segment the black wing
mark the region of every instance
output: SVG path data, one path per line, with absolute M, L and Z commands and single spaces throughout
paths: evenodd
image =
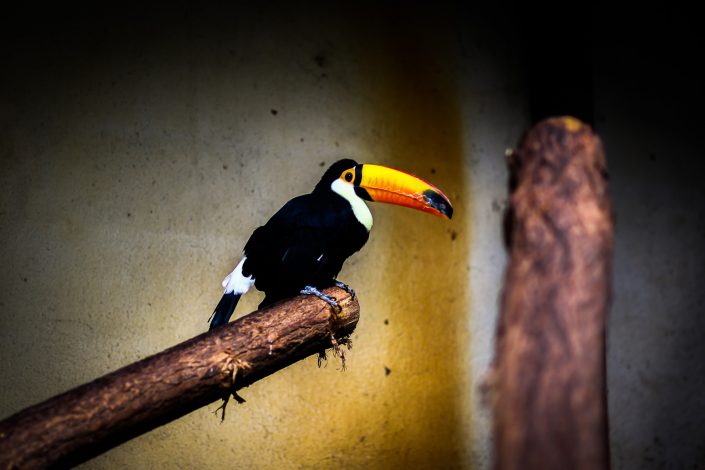
M 340 270 L 345 259 L 361 248 L 367 240 L 368 232 L 355 218 L 348 202 L 336 194 L 322 196 L 318 194 L 308 194 L 291 200 L 264 225 L 256 229 L 244 249 L 247 260 L 242 270 L 246 276 L 252 274 L 255 279 L 255 286 L 266 293 L 268 300 L 283 298 L 295 295 L 305 286 L 310 285 L 322 288 L 331 283 Z

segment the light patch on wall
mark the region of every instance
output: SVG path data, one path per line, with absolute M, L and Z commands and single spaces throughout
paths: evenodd
M 7 224 L 4 278 L 4 324 L 12 337 L 2 346 L 2 370 L 17 391 L 6 397 L 5 414 L 205 331 L 207 319 L 222 293 L 220 282 L 237 262 L 249 234 L 290 198 L 311 190 L 327 165 L 344 156 L 407 170 L 439 186 L 455 203 L 454 219 L 449 221 L 399 207 L 370 203 L 376 221 L 368 245 L 346 262 L 340 277 L 360 294 L 361 318 L 345 373 L 333 357 L 319 370 L 315 357 L 298 363 L 242 391 L 247 404 L 230 408 L 224 424 L 213 414 L 218 402 L 120 446 L 86 464 L 91 468 L 160 467 L 215 467 L 227 462 L 249 468 L 468 467 L 469 398 L 467 264 L 470 218 L 463 179 L 461 131 L 452 76 L 453 38 L 446 31 L 448 20 L 405 5 L 403 12 L 377 4 L 346 6 L 321 2 L 305 8 L 280 2 L 278 8 L 240 5 L 229 15 L 198 9 L 156 29 L 147 21 L 128 36 L 117 22 L 106 29 L 94 24 L 56 39 L 47 35 L 37 48 L 56 58 L 47 66 L 30 53 L 22 55 L 39 67 L 18 69 L 23 92 L 16 94 L 22 119 L 13 120 L 15 134 L 23 132 L 41 149 L 16 148 L 22 171 L 12 171 L 12 208 L 33 207 L 22 224 Z M 257 307 L 262 295 L 251 291 L 238 305 L 237 318 Z M 106 45 L 97 56 L 90 46 L 96 36 Z M 37 288 L 47 296 L 32 295 Z

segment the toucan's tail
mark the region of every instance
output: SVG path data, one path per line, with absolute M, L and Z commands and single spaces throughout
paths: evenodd
M 225 293 L 216 307 L 212 315 L 209 330 L 211 330 L 228 322 L 235 309 L 241 295 L 231 291 L 232 292 Z

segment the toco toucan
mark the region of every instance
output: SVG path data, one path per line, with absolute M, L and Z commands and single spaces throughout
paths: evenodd
M 223 280 L 224 294 L 213 313 L 210 330 L 228 322 L 240 297 L 254 285 L 266 294 L 260 308 L 301 293 L 317 295 L 335 306 L 335 301 L 318 290 L 335 285 L 348 289 L 335 279 L 346 259 L 362 248 L 368 239 L 373 223 L 371 212 L 364 201 L 384 202 L 412 208 L 451 219 L 453 211 L 450 201 L 438 188 L 414 176 L 385 166 L 357 163 L 349 158 L 334 162 L 311 193 L 294 198 L 287 203 L 265 224 L 254 231 L 244 248 L 244 255 L 233 271 Z

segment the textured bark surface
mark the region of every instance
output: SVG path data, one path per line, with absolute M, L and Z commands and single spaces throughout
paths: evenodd
M 333 345 L 337 349 L 353 331 L 359 318 L 359 304 L 342 289 L 332 288 L 325 291 L 339 299 L 342 311 L 337 313 L 323 301 L 313 296 L 302 296 L 245 316 L 225 326 L 199 336 L 15 414 L 0 423 L 0 468 L 43 468 L 49 466 L 70 466 L 87 460 L 123 442 L 219 399 L 228 397 L 236 391 L 309 355 L 321 352 Z
M 600 469 L 609 467 L 605 377 L 605 327 L 610 295 L 613 230 L 611 207 L 607 189 L 606 162 L 601 142 L 590 127 L 572 118 L 552 118 L 537 124 L 523 139 L 518 151 L 509 156 L 511 198 L 506 227 L 509 259 L 501 305 L 495 360 L 491 374 L 495 422 L 495 469 Z

